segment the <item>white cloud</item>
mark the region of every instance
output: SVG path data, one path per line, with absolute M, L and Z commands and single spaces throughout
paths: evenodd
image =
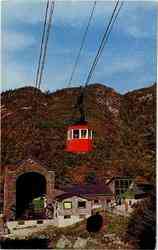
M 44 16 L 46 5 L 46 1 L 36 0 L 23 1 L 21 0 L 16 0 L 8 1 L 9 0 L 2 2 L 2 22 L 10 23 L 15 22 L 22 22 L 30 24 L 36 24 L 44 20 Z M 63 24 L 63 25 L 68 24 L 73 26 L 82 25 L 82 21 L 86 20 L 91 10 L 93 5 L 93 1 L 55 1 L 54 15 L 54 19 L 56 23 Z M 96 18 L 106 17 L 107 14 L 111 14 L 113 6 L 114 6 L 115 2 L 111 1 L 98 1 L 95 10 L 95 14 Z M 14 9 L 14 14 L 12 13 Z
M 118 18 L 118 22 L 116 25 L 119 31 L 131 36 L 134 38 L 138 38 L 152 37 L 155 31 L 151 24 L 146 21 L 146 14 L 156 8 L 156 3 L 148 1 L 124 1 L 124 4 L 122 8 Z M 44 22 L 44 14 L 46 5 L 46 1 L 36 0 L 22 1 L 24 0 L 16 0 L 8 1 L 2 1 L 2 26 L 9 26 L 13 24 L 20 25 L 22 26 L 24 23 L 28 25 L 36 25 L 40 22 Z M 73 27 L 77 29 L 82 29 L 85 25 L 88 19 L 91 10 L 93 5 L 93 1 L 56 1 L 55 3 L 54 16 L 53 21 L 55 25 L 62 25 L 65 29 L 68 28 Z M 103 29 L 108 21 L 116 1 L 97 1 L 97 3 L 93 20 L 92 26 L 98 25 L 102 25 Z
M 141 38 L 146 38 L 150 36 L 149 32 L 145 31 L 146 30 L 141 30 L 141 28 L 135 25 L 136 26 L 130 26 L 129 24 L 129 27 L 126 32 L 134 38 L 136 39 Z
M 63 23 L 71 24 L 71 26 L 79 26 L 79 27 L 86 23 L 89 16 L 91 12 L 93 5 L 94 2 L 92 1 L 71 1 L 67 2 L 62 1 L 58 1 L 56 5 L 56 11 L 55 13 L 56 21 L 60 23 L 65 24 Z M 94 21 L 94 18 L 96 22 L 101 19 L 104 20 L 107 15 L 111 14 L 113 6 L 114 6 L 114 2 L 110 1 L 106 1 L 106 3 L 101 1 L 97 1 L 97 2 L 93 18 Z
M 7 22 L 15 22 L 15 21 L 35 24 L 39 22 L 43 21 L 44 14 L 46 5 L 46 1 L 38 0 L 30 0 L 26 1 L 22 0 L 14 0 L 10 1 L 8 0 L 2 2 L 2 21 Z M 55 1 L 54 17 L 58 22 L 62 22 L 63 24 L 68 23 L 72 25 L 77 25 L 82 23 L 82 20 L 86 20 L 91 10 L 93 5 L 93 1 L 59 1 Z M 125 21 L 132 20 L 137 20 L 142 14 L 144 12 L 146 13 L 156 7 L 156 2 L 152 1 L 125 1 L 121 12 L 129 18 Z M 97 1 L 95 12 L 96 19 L 101 18 L 106 19 L 107 14 L 111 14 L 116 1 Z
M 94 74 L 94 78 L 99 78 L 106 75 L 106 76 L 117 75 L 117 74 L 126 72 L 127 73 L 132 73 L 136 71 L 140 70 L 144 68 L 144 61 L 142 57 L 137 55 L 138 56 L 136 56 L 132 58 L 131 56 L 127 57 L 128 56 L 122 56 L 121 58 L 117 57 L 116 58 L 112 60 L 107 58 L 106 61 L 108 61 L 108 65 L 106 62 L 106 66 L 104 61 L 102 61 L 98 68 L 97 66 Z
M 111 65 L 108 66 L 110 66 L 108 72 L 111 73 L 127 72 L 134 72 L 134 70 L 139 69 L 144 66 L 144 60 L 143 62 L 142 58 L 136 56 L 136 57 L 133 58 L 129 57 L 125 57 L 117 58 L 115 61 L 114 59 Z M 111 72 L 110 71 L 111 68 Z
M 28 85 L 32 85 L 33 80 L 32 77 L 33 77 L 30 70 L 30 67 L 29 67 L 24 64 L 17 63 L 13 61 L 9 61 L 9 63 L 5 64 L 2 65 L 1 74 L 1 78 L 0 76 L 1 81 L 0 85 L 2 86 L 2 89 L 7 89 L 20 87 Z
M 30 34 L 29 28 L 43 22 L 43 16 L 46 4 L 46 1 L 30 0 L 26 1 L 22 0 L 2 1 L 2 27 L 7 28 L 2 37 L 3 41 L 3 51 L 14 52 L 21 50 L 29 51 L 26 49 L 36 45 L 36 40 L 32 33 Z M 120 33 L 121 37 L 124 34 L 137 39 L 149 37 L 153 37 L 154 30 L 148 22 L 150 17 L 149 13 L 157 4 L 148 1 L 147 3 L 140 1 L 125 1 L 124 5 L 120 13 L 116 27 Z M 69 36 L 84 29 L 88 17 L 94 1 L 56 1 L 55 5 L 54 20 L 56 25 L 63 26 Z M 67 48 L 61 41 L 61 48 L 56 49 L 53 56 L 50 49 L 49 56 L 51 59 L 49 63 L 50 70 L 46 67 L 46 73 L 47 77 L 43 80 L 43 89 L 47 88 L 47 83 L 49 83 L 49 88 L 52 89 L 65 86 L 72 69 L 73 62 L 69 64 L 72 57 L 72 53 L 75 46 L 75 41 L 72 48 Z M 25 60 L 18 63 L 17 59 L 19 60 L 18 55 L 15 53 L 14 61 L 9 59 L 7 63 L 4 64 L 2 83 L 6 82 L 7 88 L 23 86 L 27 83 L 29 84 L 33 81 L 30 69 L 30 65 L 33 65 L 32 60 L 29 66 Z M 99 80 L 102 75 L 106 80 L 106 74 L 109 75 L 125 72 L 133 72 L 144 67 L 142 58 L 138 56 L 131 57 L 127 57 L 116 58 L 108 61 L 108 57 L 106 57 L 106 63 L 104 62 L 97 67 L 94 77 Z M 96 36 L 92 39 L 97 39 L 99 32 L 97 33 L 98 26 L 103 30 L 107 23 L 110 15 L 111 15 L 115 2 L 109 1 L 97 1 L 97 5 L 91 31 Z M 90 65 L 89 66 L 88 58 L 91 62 L 91 56 L 95 54 L 89 54 L 90 48 L 89 50 L 87 44 L 85 58 L 74 78 L 81 79 L 81 72 L 86 72 Z M 18 32 L 18 27 L 23 28 L 23 24 L 24 26 L 23 32 Z M 63 55 L 63 59 L 60 58 L 63 62 L 58 62 L 60 55 Z M 148 12 L 148 18 L 146 21 L 146 15 Z M 69 31 L 71 28 L 75 28 L 75 33 L 73 29 Z M 65 61 L 67 57 L 70 61 Z M 73 55 L 75 57 L 77 53 Z
M 156 6 L 157 8 L 156 2 L 150 1 L 125 1 L 121 12 L 120 11 L 119 23 L 118 27 L 120 31 L 124 33 L 125 34 L 129 35 L 135 39 L 149 38 L 153 38 L 156 34 Z M 153 13 L 154 8 L 155 10 L 155 16 L 151 16 L 151 12 L 153 15 Z
M 36 61 L 30 63 L 26 63 L 23 59 L 17 61 L 15 57 L 11 58 L 11 57 L 7 55 L 3 57 L 3 63 L 1 69 L 1 76 L 0 76 L 2 89 L 7 89 L 20 87 L 30 85 L 35 86 L 34 79 L 35 79 L 36 67 Z M 58 60 L 58 54 L 53 56 L 55 56 L 55 57 L 53 61 L 46 60 L 46 65 L 45 65 L 41 88 L 43 91 L 48 89 L 55 90 L 67 85 L 68 83 L 68 78 L 70 77 L 70 73 L 72 69 L 72 64 L 71 64 L 66 60 L 67 61 L 62 61 Z
M 21 0 L 14 0 L 10 1 L 8 0 L 6 1 L 2 1 L 2 5 L 1 3 L 2 9 L 2 23 L 4 22 L 5 25 L 7 25 L 14 22 L 15 23 L 16 22 L 31 23 L 29 24 L 34 23 L 34 24 L 42 20 L 43 14 L 44 14 L 44 10 L 43 6 L 45 5 L 46 1 L 31 0 L 27 1 Z
M 35 44 L 36 42 L 35 38 L 32 35 L 24 33 L 12 31 L 2 31 L 2 50 L 5 51 L 10 51 L 23 50 Z

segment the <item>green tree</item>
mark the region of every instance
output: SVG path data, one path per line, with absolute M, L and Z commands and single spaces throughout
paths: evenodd
M 132 240 L 132 241 L 137 243 L 139 248 L 142 249 L 155 249 L 156 237 L 156 201 L 155 192 L 153 191 L 149 198 L 145 200 L 138 204 L 131 216 L 129 222 L 126 234 L 127 240 Z

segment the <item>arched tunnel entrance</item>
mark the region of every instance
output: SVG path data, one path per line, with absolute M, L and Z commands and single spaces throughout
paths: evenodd
M 16 182 L 16 218 L 23 218 L 23 217 L 27 210 L 29 210 L 32 202 L 34 198 L 36 198 L 42 196 L 46 194 L 46 180 L 44 176 L 36 172 L 27 172 L 29 173 L 25 173 L 19 176 Z

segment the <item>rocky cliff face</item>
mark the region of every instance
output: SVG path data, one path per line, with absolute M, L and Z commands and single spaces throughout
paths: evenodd
M 94 173 L 100 178 L 104 175 L 120 174 L 133 175 L 141 174 L 146 175 L 149 179 L 154 179 L 155 171 L 155 132 L 156 120 L 155 116 L 156 96 L 156 85 L 121 95 L 112 89 L 100 84 L 88 85 L 85 101 L 86 113 L 88 121 L 96 133 L 94 140 L 94 151 L 88 154 L 76 155 L 64 152 L 66 137 L 67 126 L 75 119 L 79 117 L 78 111 L 74 108 L 77 96 L 79 95 L 79 88 L 72 88 L 60 90 L 53 93 L 43 93 L 31 87 L 27 87 L 15 90 L 5 91 L 1 96 L 2 137 L 2 164 L 14 163 L 30 155 L 45 163 L 47 168 L 56 169 L 57 180 L 59 183 L 72 181 L 83 182 L 88 175 Z

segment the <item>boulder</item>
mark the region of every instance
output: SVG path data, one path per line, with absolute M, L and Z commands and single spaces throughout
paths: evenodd
M 71 241 L 67 239 L 63 234 L 60 239 L 57 241 L 56 248 L 58 249 L 71 248 L 72 246 L 72 245 Z
M 80 237 L 78 237 L 74 244 L 73 248 L 76 249 L 85 249 L 87 244 L 88 239 L 84 239 Z

